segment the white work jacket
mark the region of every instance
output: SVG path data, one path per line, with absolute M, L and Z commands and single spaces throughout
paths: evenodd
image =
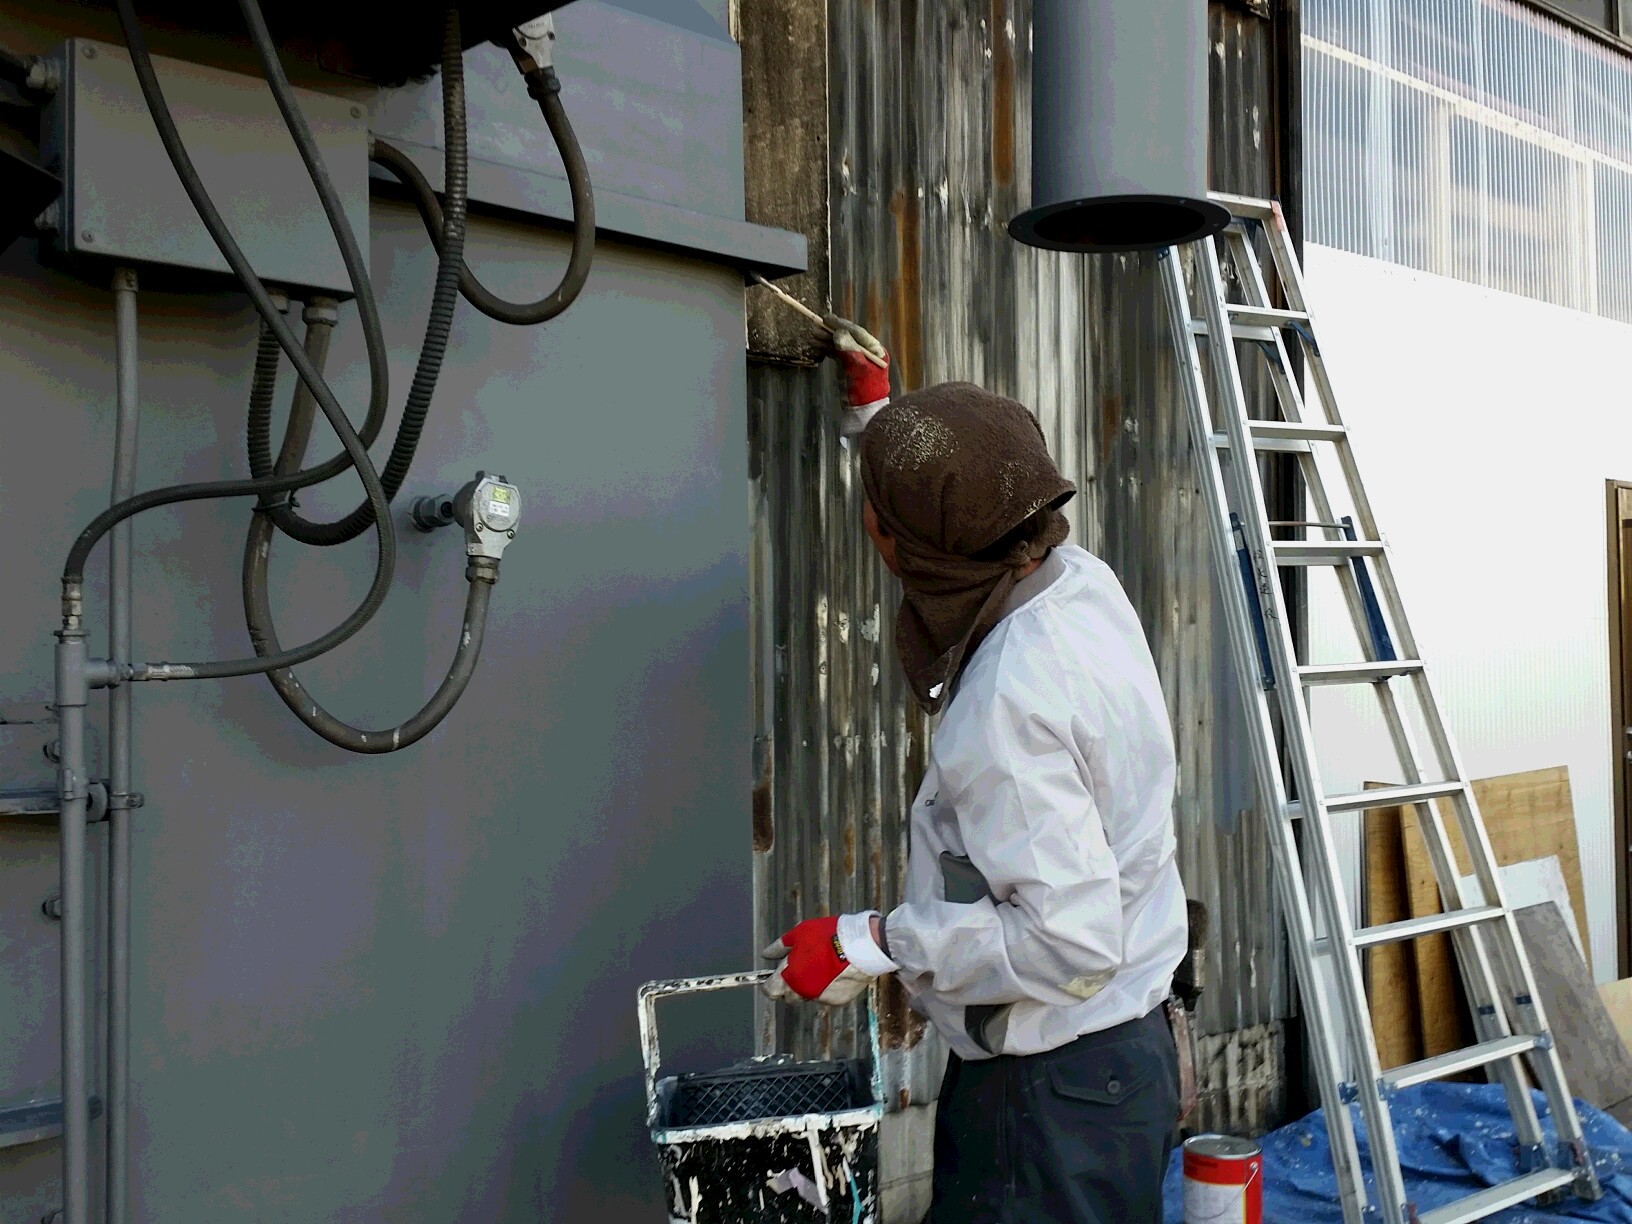
M 1140 622 L 1110 567 L 1081 548 L 1063 545 L 1015 588 L 1002 619 L 967 662 L 933 738 L 929 766 L 912 811 L 906 902 L 886 916 L 885 943 L 916 1009 L 929 1019 L 961 1058 L 1040 1053 L 1147 1014 L 1164 1001 L 1187 946 L 1187 905 L 1176 865 L 1173 820 L 1175 758 L 1169 716 Z

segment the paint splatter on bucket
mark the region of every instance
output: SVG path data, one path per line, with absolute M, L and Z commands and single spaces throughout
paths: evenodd
M 1195 1136 L 1185 1141 L 1182 1156 L 1184 1224 L 1262 1224 L 1262 1153 L 1256 1142 L 1229 1136 L 1212 1134 Z

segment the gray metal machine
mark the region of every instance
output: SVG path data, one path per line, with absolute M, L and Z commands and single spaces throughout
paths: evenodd
M 454 656 L 441 683 L 419 711 L 393 728 L 354 728 L 324 708 L 292 670 L 346 642 L 376 614 L 392 582 L 397 549 L 391 506 L 410 469 L 446 353 L 454 307 L 460 296 L 501 323 L 532 324 L 556 317 L 572 303 L 587 278 L 594 241 L 594 210 L 586 166 L 561 103 L 550 17 L 527 21 L 507 39 L 517 67 L 561 151 L 574 203 L 574 249 L 560 286 L 536 303 L 507 303 L 480 285 L 463 261 L 468 193 L 463 18 L 457 6 L 438 12 L 446 151 L 444 192 L 435 196 L 410 158 L 369 134 L 362 106 L 290 87 L 271 32 L 255 0 L 240 4 L 266 80 L 150 55 L 131 2 L 118 4 L 126 46 L 74 38 L 37 63 L 37 90 L 47 96 L 41 149 L 62 180 L 62 195 L 37 221 L 60 256 L 106 260 L 113 271 L 119 380 L 112 505 L 81 532 L 63 568 L 56 665 L 61 886 L 63 1224 L 87 1224 L 91 1209 L 91 1035 L 88 962 L 93 890 L 87 876 L 87 821 L 93 800 L 86 713 L 92 689 L 110 689 L 105 805 L 109 825 L 106 1219 L 124 1220 L 128 1193 L 129 989 L 131 812 L 141 803 L 132 782 L 133 683 L 266 675 L 295 718 L 337 747 L 364 754 L 395 752 L 421 740 L 452 711 L 476 670 L 502 557 L 521 520 L 521 489 L 485 472 L 414 521 L 423 531 L 456 522 L 465 534 L 466 609 Z M 250 478 L 196 482 L 136 493 L 138 267 L 169 275 L 230 274 L 262 317 L 248 427 Z M 177 663 L 140 661 L 132 653 L 131 518 L 158 507 L 229 496 L 256 498 L 243 555 L 243 611 L 256 653 L 248 658 Z M 369 452 L 387 417 L 380 315 L 362 251 L 368 239 L 370 155 L 412 190 L 438 254 L 438 272 L 419 360 L 387 462 L 377 470 Z M 376 537 L 374 579 L 363 602 L 339 625 L 304 644 L 286 649 L 277 638 L 267 578 L 273 543 L 280 536 L 312 547 L 338 546 L 367 533 Z M 356 300 L 372 377 L 368 414 L 356 425 L 324 375 L 340 297 Z M 87 621 L 86 562 L 102 539 L 111 539 L 107 654 L 93 652 Z M 295 493 L 350 471 L 362 482 L 365 502 L 333 522 L 304 516 Z M 300 380 L 276 454 L 272 445 L 272 405 L 279 366 L 286 357 Z M 341 441 L 342 454 L 308 467 L 306 458 L 319 412 Z M 303 301 L 304 336 L 297 336 L 288 318 L 292 298 Z

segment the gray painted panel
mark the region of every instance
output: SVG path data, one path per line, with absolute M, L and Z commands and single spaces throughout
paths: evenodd
M 195 213 L 168 160 L 137 83 L 129 54 L 122 46 L 75 39 L 58 51 L 65 83 L 53 99 L 47 123 L 55 148 L 50 165 L 65 178 L 66 215 L 56 239 L 64 249 L 129 261 L 228 272 L 228 266 Z M 349 296 L 352 287 L 311 183 L 268 90 L 259 79 L 158 56 L 153 67 L 199 175 L 257 273 L 270 282 Z M 359 242 L 367 246 L 367 135 L 364 109 L 347 100 L 302 89 L 298 100 Z
M 595 0 L 578 0 L 555 14 L 558 37 L 554 48 L 564 102 L 576 128 L 596 187 L 696 212 L 739 219 L 743 216 L 740 53 L 730 41 L 697 33 Z M 465 55 L 472 158 L 565 174 L 549 133 L 506 51 L 487 44 Z M 382 95 L 375 105 L 371 126 L 384 136 L 395 134 L 428 145 L 441 145 L 440 77 Z
M 133 1208 L 136 1219 L 407 1221 L 655 1218 L 661 1200 L 643 1122 L 633 991 L 645 979 L 748 967 L 747 598 L 741 280 L 728 269 L 603 244 L 584 298 L 547 328 L 507 329 L 460 307 L 442 384 L 405 497 L 455 487 L 484 465 L 522 485 L 527 519 L 506 557 L 482 663 L 463 703 L 424 743 L 397 756 L 358 759 L 300 728 L 262 680 L 144 686 L 139 692 L 135 862 Z M 110 294 L 37 267 L 23 243 L 0 260 L 0 366 L 11 424 L 0 460 L 0 512 L 16 529 L 6 545 L 8 599 L 0 607 L 0 689 L 9 705 L 47 695 L 57 568 L 73 532 L 106 500 L 113 384 Z M 243 409 L 254 330 L 241 298 L 149 294 L 142 297 L 143 394 L 142 485 L 242 472 Z M 404 536 L 394 595 L 361 637 L 301 673 L 342 717 L 388 724 L 417 708 L 451 657 L 464 588 L 456 535 Z M 245 645 L 236 576 L 248 509 L 238 501 L 155 512 L 137 523 L 137 643 L 149 659 L 240 652 Z M 55 1075 L 55 934 L 35 908 L 54 875 L 50 834 L 0 824 L 0 1098 L 49 1086 Z M 375 205 L 372 256 L 400 401 L 418 342 L 434 267 L 417 219 L 399 205 Z M 274 561 L 285 634 L 327 626 L 364 590 L 370 546 L 362 541 L 325 553 L 279 545 Z M 477 223 L 472 247 L 495 290 L 517 294 L 560 273 L 565 242 L 505 224 Z M 746 1003 L 665 1017 L 665 1041 L 686 1065 L 717 1065 L 748 1052 Z M 56 1144 L 0 1151 L 0 1202 L 24 1220 L 55 1204 Z M 48 781 L 40 726 L 0 727 L 0 763 L 8 786 Z M 343 402 L 360 407 L 367 386 L 350 309 L 331 363 Z M 356 498 L 355 480 L 348 489 L 306 499 L 308 509 L 342 511 Z
M 790 231 L 686 210 L 627 195 L 597 189 L 595 197 L 597 233 L 712 259 L 778 278 L 806 269 L 807 248 L 804 236 Z M 470 196 L 473 201 L 553 221 L 570 223 L 572 212 L 568 183 L 559 175 L 483 160 L 470 162 Z M 392 142 L 413 160 L 434 184 L 440 182 L 443 171 L 442 150 L 393 136 Z M 374 170 L 377 181 L 395 183 L 383 170 Z

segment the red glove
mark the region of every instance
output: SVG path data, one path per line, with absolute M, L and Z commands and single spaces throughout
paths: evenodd
M 845 410 L 841 423 L 841 433 L 847 437 L 859 434 L 873 415 L 890 400 L 889 354 L 877 339 L 859 325 L 831 314 L 824 315 L 824 323 L 832 333 L 832 342 L 844 387 Z
M 762 953 L 768 959 L 782 959 L 778 971 L 764 986 L 768 996 L 783 1000 L 791 995 L 829 1005 L 846 1004 L 863 993 L 874 978 L 898 968 L 880 949 L 871 934 L 872 912 L 810 919 L 800 922 Z

